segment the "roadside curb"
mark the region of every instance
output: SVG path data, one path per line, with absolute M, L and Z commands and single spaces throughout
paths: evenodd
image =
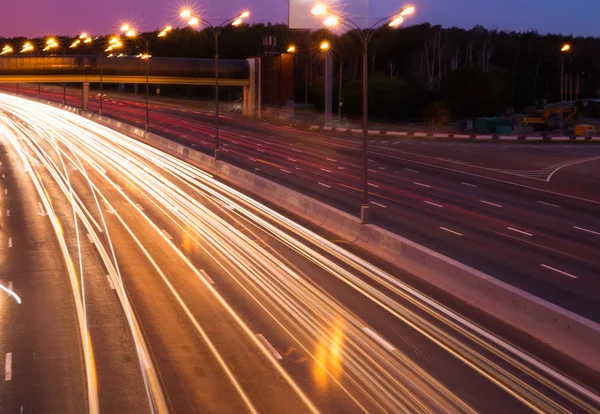
M 478 141 L 535 141 L 558 142 L 587 142 L 591 141 L 600 142 L 600 136 L 576 137 L 578 136 L 537 136 L 515 135 L 483 134 L 460 134 L 438 133 L 416 132 L 391 131 L 379 130 L 368 130 L 367 134 L 371 136 L 376 135 L 413 138 L 423 138 L 454 139 Z M 317 125 L 310 125 L 308 129 L 346 133 L 362 133 L 363 129 L 351 128 L 341 128 Z
M 445 291 L 459 300 L 523 332 L 563 354 L 600 373 L 600 324 L 553 304 L 416 243 L 372 224 L 363 225 L 358 218 L 310 197 L 230 164 L 215 160 L 210 156 L 162 137 L 119 121 L 84 112 L 77 108 L 67 107 L 57 103 L 32 99 L 56 107 L 68 110 L 166 152 L 200 168 L 208 170 L 214 175 L 266 200 L 291 213 L 297 215 L 353 244 L 410 273 L 422 280 Z

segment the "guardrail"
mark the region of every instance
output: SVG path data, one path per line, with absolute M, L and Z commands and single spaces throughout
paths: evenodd
M 486 134 L 464 134 L 413 132 L 395 131 L 373 130 L 368 130 L 368 135 L 378 135 L 394 137 L 423 138 L 440 138 L 485 141 L 577 141 L 600 141 L 600 136 L 594 136 L 578 137 L 574 135 L 552 136 L 548 135 L 544 136 L 512 135 Z M 362 133 L 363 129 L 351 128 L 343 128 L 315 125 L 311 125 L 309 129 L 348 133 Z

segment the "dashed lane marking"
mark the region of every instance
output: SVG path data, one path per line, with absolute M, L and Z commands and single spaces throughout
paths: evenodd
M 533 234 L 527 232 L 511 227 L 507 227 L 507 229 L 508 229 L 515 232 L 523 234 L 529 236 L 533 236 Z
M 441 208 L 443 208 L 443 206 L 439 204 L 429 201 L 425 200 L 424 202 L 427 204 L 435 206 Z
M 453 230 L 449 229 L 445 227 L 438 227 L 442 230 L 459 236 L 463 236 L 463 234 Z
M 584 228 L 576 226 L 573 227 L 576 229 L 585 232 L 600 236 L 600 232 L 598 232 Z
M 277 360 L 281 360 L 283 358 L 279 352 L 274 348 L 262 334 L 257 334 L 256 336 L 265 347 Z
M 552 267 L 544 264 L 540 264 L 540 266 L 547 269 L 569 277 L 574 279 L 578 279 L 578 277 L 569 273 L 566 272 Z
M 489 202 L 484 200 L 480 200 L 481 203 L 495 207 L 501 208 L 503 206 L 492 202 Z

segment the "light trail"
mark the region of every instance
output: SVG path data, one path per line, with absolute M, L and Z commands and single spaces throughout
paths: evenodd
M 182 259 L 236 320 L 245 334 L 266 354 L 271 354 L 247 327 L 242 319 L 181 252 L 174 240 L 169 240 L 131 194 L 141 197 L 161 214 L 162 220 L 180 229 L 177 233 L 169 232 L 177 238 L 182 234 L 194 243 L 284 331 L 295 340 L 329 380 L 337 384 L 365 412 L 362 402 L 366 401 L 384 412 L 471 412 L 471 407 L 398 349 L 386 345 L 388 341 L 324 291 L 318 289 L 271 247 L 259 243 L 230 222 L 246 223 L 246 228 L 265 233 L 369 299 L 535 411 L 542 412 L 568 412 L 567 408 L 480 351 L 479 347 L 571 402 L 589 411 L 600 399 L 596 394 L 404 284 L 389 274 L 246 196 L 217 181 L 209 174 L 158 150 L 73 114 L 10 97 L 0 96 L 0 105 L 27 124 L 28 128 L 19 127 L 10 117 L 0 116 L 6 134 L 19 130 L 19 137 L 11 141 L 24 160 L 43 165 L 71 198 L 72 206 L 98 245 L 102 243 L 95 230 L 101 227 L 107 235 L 108 229 L 98 199 L 96 203 L 103 225 L 92 224 L 93 216 L 85 207 L 68 179 L 66 167 L 68 161 L 79 168 L 70 174 L 84 174 L 90 188 L 114 211 L 119 211 L 98 186 L 109 184 L 118 195 L 118 202 L 129 204 Z M 113 282 L 124 290 L 112 247 L 112 255 L 106 254 Z M 406 300 L 442 324 L 444 329 L 402 304 L 396 297 Z M 310 407 L 314 407 L 291 378 L 280 370 L 281 374 Z M 340 348 L 341 357 L 323 356 L 319 348 L 336 349 Z M 143 241 L 117 212 L 118 218 L 143 248 Z M 156 264 L 156 270 L 169 286 L 169 279 Z M 247 396 L 247 407 L 252 411 L 251 396 Z M 271 355 L 270 362 L 279 370 L 279 365 Z M 53 155 L 60 157 L 61 167 L 53 159 Z M 52 206 L 43 198 L 48 213 Z M 39 175 L 31 173 L 32 179 L 39 180 Z M 239 393 L 245 398 L 243 389 L 237 387 Z M 230 380 L 235 384 L 236 378 L 231 373 Z

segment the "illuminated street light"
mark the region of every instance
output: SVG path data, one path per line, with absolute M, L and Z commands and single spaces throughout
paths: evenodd
M 220 151 L 219 144 L 219 40 L 220 34 L 223 28 L 230 25 L 235 26 L 241 25 L 246 18 L 250 15 L 250 11 L 244 11 L 235 16 L 225 20 L 218 25 L 214 25 L 206 19 L 195 16 L 193 12 L 189 9 L 185 9 L 180 12 L 180 17 L 186 21 L 189 26 L 195 27 L 199 27 L 203 26 L 208 29 L 213 33 L 215 42 L 215 125 L 215 159 L 218 159 Z
M 327 12 L 327 8 L 325 5 L 321 4 L 316 4 L 311 11 L 312 14 L 317 16 L 326 14 Z
M 20 52 L 20 53 L 24 53 L 29 52 L 34 50 L 34 47 L 31 42 L 25 42 L 23 46 Z
M 156 36 L 161 37 L 165 37 L 171 30 L 172 32 L 172 28 L 171 26 L 167 26 Z
M 368 48 L 371 40 L 376 30 L 386 23 L 391 27 L 395 28 L 400 26 L 404 22 L 404 17 L 415 12 L 415 6 L 405 6 L 398 12 L 379 20 L 366 29 L 361 27 L 353 21 L 341 15 L 335 11 L 329 10 L 327 6 L 321 3 L 313 5 L 311 12 L 314 16 L 324 17 L 323 21 L 323 25 L 327 27 L 337 26 L 339 24 L 348 28 L 359 35 L 362 41 L 363 47 L 362 55 L 363 59 L 363 66 L 362 70 L 363 76 L 362 84 L 363 88 L 363 101 L 362 105 L 363 111 L 363 126 L 362 147 L 363 169 L 363 203 L 361 207 L 361 222 L 366 225 L 369 221 L 369 211 L 368 154 Z
M 405 6 L 400 13 L 400 16 L 406 16 L 414 13 L 416 9 L 415 8 L 414 6 Z
M 560 86 L 560 90 L 561 108 L 559 116 L 559 125 L 562 133 L 564 126 L 563 120 L 564 104 L 564 98 L 565 94 L 564 91 L 565 87 L 564 64 L 564 59 L 565 53 L 571 50 L 570 44 L 565 44 L 560 48 L 561 54 L 561 65 Z
M 331 27 L 335 26 L 339 24 L 339 19 L 335 16 L 331 15 L 326 18 L 323 23 L 325 27 Z
M 290 45 L 287 50 L 288 53 L 295 53 L 296 51 L 296 47 L 294 45 Z
M 389 23 L 389 26 L 393 28 L 400 26 L 403 23 L 404 19 L 402 16 L 399 16 L 397 17 Z
M 9 45 L 5 45 L 0 53 L 0 55 L 3 55 L 13 53 L 13 48 Z
M 320 45 L 320 49 L 323 50 L 328 50 L 330 47 L 330 43 L 327 41 L 323 41 Z
M 50 51 L 50 50 L 58 47 L 58 44 L 55 38 L 50 38 L 46 40 L 46 45 L 43 49 L 43 51 Z

